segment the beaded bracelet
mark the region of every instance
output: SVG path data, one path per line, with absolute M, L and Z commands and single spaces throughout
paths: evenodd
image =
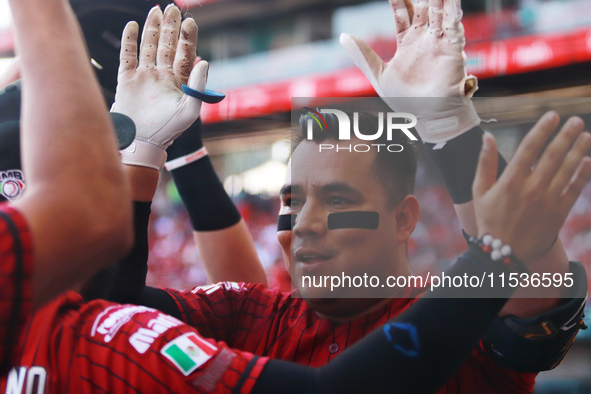
M 486 234 L 480 239 L 468 235 L 467 239 L 468 243 L 476 246 L 486 253 L 490 254 L 492 261 L 501 261 L 513 271 L 519 273 L 529 273 L 529 271 L 519 259 L 512 254 L 511 246 L 502 244 L 504 243 L 499 239 L 494 237 L 490 234 Z

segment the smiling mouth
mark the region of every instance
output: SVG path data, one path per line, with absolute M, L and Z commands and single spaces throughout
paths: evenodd
M 295 261 L 306 264 L 311 264 L 325 261 L 331 258 L 330 254 L 326 253 L 319 252 L 318 250 L 308 249 L 304 249 L 302 248 L 295 252 L 293 256 Z
M 322 254 L 315 251 L 299 251 L 294 254 L 294 258 L 298 268 L 305 272 L 311 272 L 317 270 L 329 260 L 333 257 L 327 254 Z
M 326 256 L 316 255 L 305 255 L 307 256 L 296 257 L 296 261 L 299 262 L 306 264 L 312 264 L 317 263 L 328 260 L 330 257 Z

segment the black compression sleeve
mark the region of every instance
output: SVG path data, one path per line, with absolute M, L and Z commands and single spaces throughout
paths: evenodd
M 148 257 L 148 228 L 149 218 L 151 211 L 151 202 L 134 202 L 134 217 L 135 245 L 131 252 L 123 259 L 114 265 L 106 268 L 101 271 L 91 279 L 81 292 L 86 301 L 99 298 L 114 302 L 124 303 L 140 304 L 143 295 L 148 267 L 147 265 Z
M 117 263 L 104 269 L 95 275 L 84 287 L 81 293 L 85 300 L 88 301 L 95 299 L 103 299 L 124 304 L 127 303 L 139 304 L 142 298 L 148 267 L 147 268 L 148 254 L 148 228 L 149 218 L 151 211 L 151 202 L 134 202 L 134 222 L 135 242 L 134 247 L 128 255 Z
M 210 231 L 224 229 L 236 224 L 241 220 L 241 216 L 230 197 L 226 193 L 213 168 L 210 158 L 207 156 L 172 171 L 172 175 L 176 186 L 189 214 L 194 230 L 199 231 Z
M 480 298 L 482 289 L 476 288 L 467 291 L 464 295 L 472 298 L 442 298 L 456 295 L 455 290 L 439 289 L 427 294 L 406 311 L 346 351 L 326 366 L 318 369 L 313 369 L 277 360 L 269 361 L 251 393 L 258 394 L 279 392 L 288 394 L 303 393 L 382 393 L 425 393 L 434 392 L 449 380 L 467 357 L 506 302 L 507 298 Z M 447 274 L 451 276 L 475 275 L 481 277 L 484 272 L 498 274 L 502 272 L 508 273 L 505 268 L 493 263 L 487 255 L 476 248 L 470 248 Z M 510 297 L 512 289 L 505 289 L 503 296 Z
M 207 231 L 220 230 L 231 226 L 239 222 L 241 217 L 236 207 L 225 191 L 215 172 L 208 155 L 198 160 L 171 171 L 176 187 L 187 210 L 192 224 L 195 231 Z M 169 161 L 191 154 L 203 147 L 202 136 L 202 127 L 201 120 L 199 119 L 180 136 L 167 150 Z
M 105 299 L 108 293 L 112 283 L 115 271 L 115 266 L 111 265 L 103 269 L 96 274 L 85 284 L 80 292 L 85 301 L 89 302 L 89 301 L 97 299 Z
M 436 164 L 441 173 L 454 204 L 460 204 L 472 201 L 472 185 L 474 180 L 479 157 L 482 145 L 482 136 L 484 131 L 478 126 L 447 142 L 443 148 L 434 150 L 435 144 L 425 144 L 430 155 Z M 499 154 L 497 178 L 499 177 L 507 164 L 503 157 Z
M 113 302 L 124 303 L 139 304 L 143 296 L 148 268 L 147 264 L 149 251 L 148 236 L 148 227 L 151 210 L 151 202 L 134 202 L 135 212 L 134 224 L 135 234 L 135 245 L 132 251 L 127 257 L 116 264 L 114 277 L 106 299 Z
M 144 290 L 143 299 L 141 305 L 156 309 L 166 314 L 174 317 L 180 320 L 182 320 L 181 314 L 178 308 L 171 295 L 164 290 L 146 286 Z

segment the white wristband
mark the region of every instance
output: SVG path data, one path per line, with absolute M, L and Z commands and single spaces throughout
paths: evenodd
M 165 168 L 169 171 L 176 169 L 183 166 L 196 161 L 208 155 L 208 151 L 204 146 L 202 148 L 192 153 L 178 158 L 170 161 L 165 164 Z

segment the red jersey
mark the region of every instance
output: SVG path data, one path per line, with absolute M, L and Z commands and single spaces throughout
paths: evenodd
M 196 330 L 176 319 L 153 309 L 141 306 L 117 304 L 100 300 L 85 303 L 81 296 L 72 292 L 67 292 L 34 314 L 21 335 L 25 345 L 16 367 L 0 380 L 0 392 L 5 393 L 116 393 L 224 393 L 246 394 L 250 392 L 268 359 L 229 349 L 225 344 L 203 339 Z
M 344 350 L 407 309 L 416 298 L 395 298 L 382 308 L 345 324 L 338 325 L 318 317 L 314 310 L 301 298 L 292 298 L 289 293 L 282 293 L 276 289 L 269 289 L 262 285 L 227 282 L 209 286 L 197 287 L 188 293 L 169 289 L 165 290 L 174 298 L 183 320 L 188 324 L 198 329 L 201 335 L 225 342 L 231 347 L 262 356 L 294 362 L 308 366 L 319 367 L 325 365 Z M 438 393 L 532 393 L 535 381 L 536 373 L 520 373 L 501 367 L 489 355 L 482 342 L 456 374 Z M 415 297 L 420 291 L 408 289 L 404 297 Z
M 32 296 L 32 283 L 33 261 L 32 238 L 24 217 L 17 211 L 5 203 L 0 205 L 0 373 L 4 373 L 10 366 L 14 365 L 19 350 L 17 339 L 23 325 L 33 311 Z

